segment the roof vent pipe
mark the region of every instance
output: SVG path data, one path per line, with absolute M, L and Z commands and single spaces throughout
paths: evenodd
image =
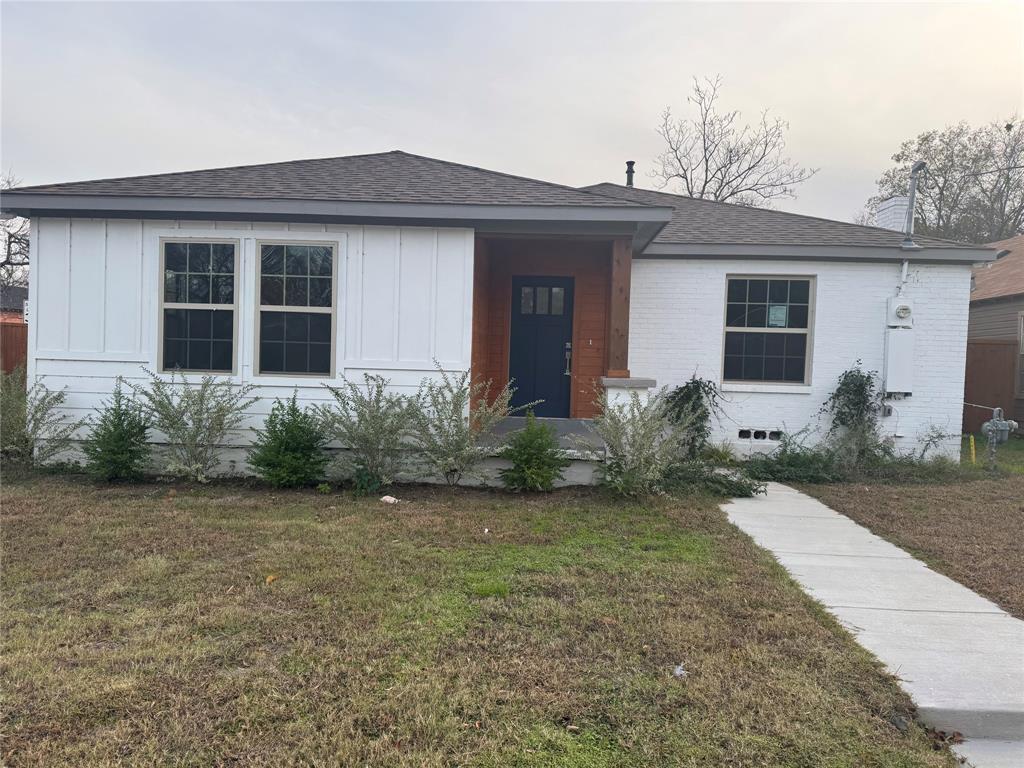
M 633 181 L 634 173 L 634 169 L 635 161 L 631 160 L 626 161 L 626 187 L 633 187 L 634 185 Z
M 918 161 L 912 165 L 909 186 L 908 205 L 904 232 L 906 237 L 900 247 L 905 250 L 917 250 L 921 248 L 913 240 L 915 201 L 919 175 L 926 167 L 925 161 Z

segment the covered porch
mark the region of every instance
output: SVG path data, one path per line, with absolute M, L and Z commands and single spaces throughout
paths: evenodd
M 628 360 L 630 281 L 633 242 L 631 237 L 492 235 L 477 233 L 475 241 L 473 290 L 471 367 L 473 379 L 493 382 L 496 388 L 511 380 L 515 384 L 514 406 L 539 401 L 534 410 L 538 417 L 550 419 L 587 419 L 596 415 L 603 391 L 619 396 L 632 389 L 649 390 L 655 382 L 631 377 Z

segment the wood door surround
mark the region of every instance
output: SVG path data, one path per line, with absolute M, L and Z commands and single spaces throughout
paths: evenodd
M 600 378 L 608 375 L 610 366 L 616 376 L 627 375 L 629 277 L 631 254 L 629 239 L 538 239 L 515 237 L 487 237 L 478 235 L 475 244 L 471 367 L 474 380 L 491 380 L 496 389 L 508 380 L 512 277 L 538 275 L 569 277 L 574 281 L 572 378 L 570 400 L 570 418 L 590 418 L 597 414 L 596 402 L 600 394 Z M 609 366 L 613 346 L 616 365 Z M 618 278 L 613 286 L 613 272 Z

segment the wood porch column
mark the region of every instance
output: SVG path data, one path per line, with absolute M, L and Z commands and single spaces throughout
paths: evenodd
M 630 374 L 628 367 L 628 351 L 632 247 L 630 238 L 616 238 L 613 242 L 611 273 L 609 321 L 608 376 L 614 378 L 628 378 Z

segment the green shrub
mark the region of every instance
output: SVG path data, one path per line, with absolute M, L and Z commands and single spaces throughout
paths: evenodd
M 25 368 L 20 366 L 8 374 L 0 374 L 0 457 L 7 473 L 25 471 L 35 466 L 46 464 L 70 447 L 74 433 L 89 420 L 66 421 L 61 411 L 67 395 L 63 390 L 51 391 L 39 381 L 27 388 Z
M 417 404 L 404 396 L 388 391 L 390 381 L 380 376 L 364 374 L 364 388 L 345 379 L 339 387 L 327 386 L 335 401 L 332 405 L 319 407 L 318 411 L 329 437 L 339 441 L 347 452 L 338 458 L 347 475 L 353 480 L 357 493 L 375 493 L 382 488 L 393 483 L 409 458 L 407 443 L 411 436 Z
M 807 429 L 793 435 L 783 433 L 779 447 L 773 453 L 752 456 L 745 462 L 744 469 L 750 477 L 762 481 L 809 483 L 827 483 L 840 481 L 846 478 L 846 474 L 838 462 L 834 453 L 825 446 L 810 447 L 805 444 Z
M 412 414 L 412 442 L 421 465 L 421 473 L 426 476 L 443 477 L 450 486 L 458 485 L 465 476 L 479 476 L 476 470 L 486 457 L 496 449 L 499 441 L 495 429 L 505 418 L 529 406 L 513 408 L 509 405 L 514 391 L 509 381 L 491 398 L 491 381 L 470 381 L 468 371 L 456 377 L 450 376 L 435 363 L 440 379 L 427 379 L 422 382 Z
M 317 412 L 298 408 L 296 394 L 286 401 L 275 400 L 262 430 L 256 430 L 256 438 L 248 457 L 249 463 L 263 479 L 275 487 L 281 488 L 311 486 L 319 481 L 329 460 L 324 450 L 329 437 Z
M 258 401 L 248 396 L 254 385 L 235 387 L 228 381 L 209 376 L 202 377 L 198 384 L 191 383 L 177 372 L 172 373 L 168 380 L 146 370 L 150 377 L 148 386 L 135 387 L 154 428 L 166 436 L 168 453 L 167 472 L 201 482 L 207 482 L 209 474 L 218 462 L 226 434 L 241 423 L 245 410 Z
M 147 415 L 139 403 L 123 393 L 123 381 L 119 376 L 110 400 L 106 401 L 90 434 L 83 446 L 83 450 L 87 458 L 86 469 L 93 476 L 106 481 L 125 480 L 136 480 L 144 476 L 150 453 L 150 446 L 147 440 L 150 423 Z
M 724 440 L 719 443 L 713 444 L 707 444 L 700 452 L 700 458 L 713 465 L 722 466 L 734 466 L 738 464 L 739 460 L 732 445 L 728 441 Z
M 537 421 L 532 411 L 527 414 L 526 428 L 515 432 L 501 455 L 512 462 L 512 467 L 502 470 L 499 474 L 505 486 L 514 491 L 551 491 L 556 481 L 562 479 L 562 472 L 571 462 L 567 455 L 559 446 L 557 437 L 554 429 Z
M 694 460 L 707 445 L 711 434 L 711 415 L 718 416 L 721 412 L 720 400 L 721 395 L 717 385 L 712 381 L 698 378 L 694 375 L 687 383 L 672 390 L 666 396 L 666 414 L 673 423 L 685 424 L 691 436 L 691 440 L 686 447 L 686 458 Z
M 605 394 L 600 401 L 599 414 L 590 422 L 590 428 L 603 440 L 605 447 L 605 460 L 598 471 L 599 482 L 621 495 L 631 497 L 649 496 L 664 491 L 669 469 L 688 455 L 693 439 L 690 422 L 683 419 L 675 421 L 669 418 L 667 397 L 664 389 L 645 400 L 633 391 L 625 403 L 611 404 Z
M 726 498 L 749 497 L 766 492 L 764 483 L 754 479 L 740 469 L 718 469 L 701 460 L 690 460 L 673 464 L 666 473 L 665 486 L 670 493 L 703 494 Z

